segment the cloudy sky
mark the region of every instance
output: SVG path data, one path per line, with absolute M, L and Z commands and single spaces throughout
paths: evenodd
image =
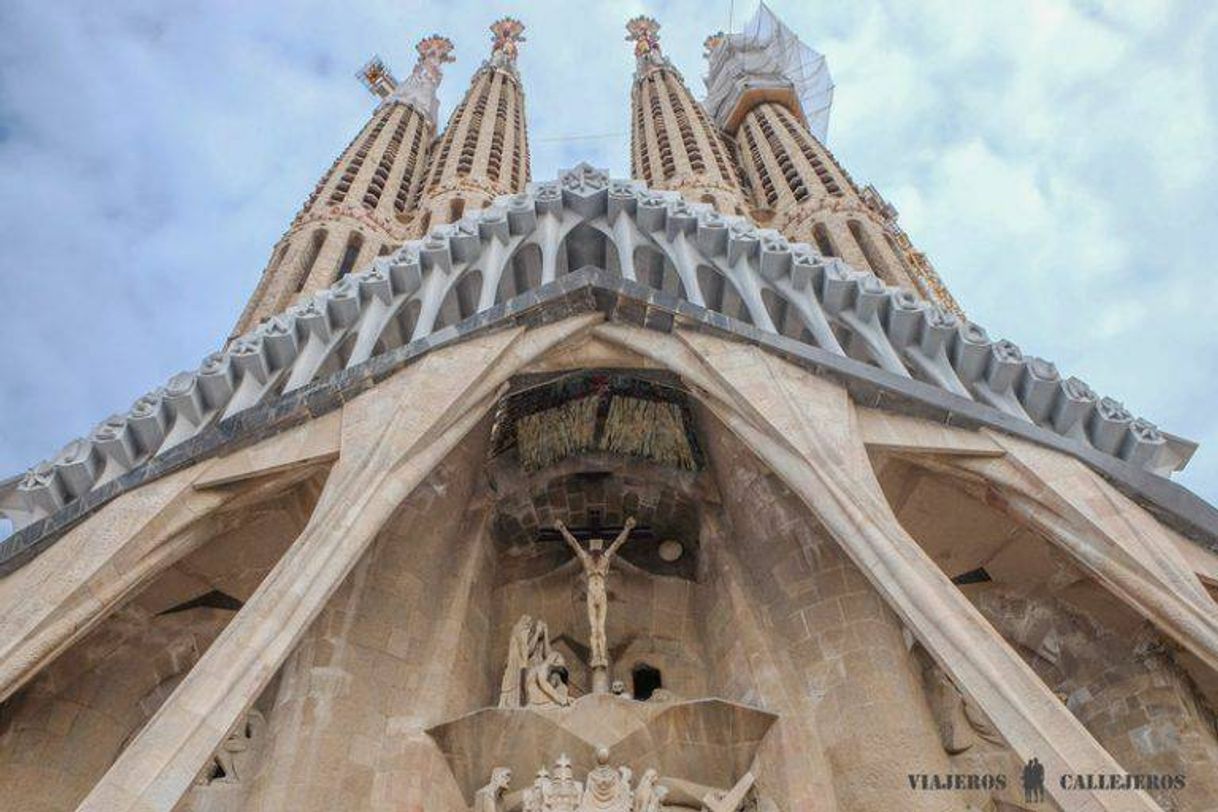
M 1 0 L 0 5 L 0 444 L 0 477 L 28 467 L 220 345 L 252 290 L 273 244 L 317 180 L 374 106 L 352 74 L 374 52 L 405 76 L 415 40 L 436 30 L 458 46 L 441 91 L 444 119 L 489 48 L 486 27 L 498 13 L 518 15 L 529 27 L 520 62 L 528 97 L 534 178 L 553 178 L 560 167 L 585 159 L 624 175 L 628 165 L 628 97 L 632 61 L 622 23 L 639 12 L 658 17 L 665 49 L 700 94 L 704 35 L 752 12 L 749 0 L 584 3 L 564 0 L 531 3 L 196 0 Z M 1218 220 L 1218 3 L 1158 0 L 825 2 L 772 0 L 775 12 L 828 58 L 837 86 L 828 142 L 857 180 L 874 183 L 899 208 L 903 225 L 933 260 L 973 319 L 1126 403 L 1131 410 L 1203 445 L 1180 480 L 1213 502 L 1218 500 L 1218 318 L 1215 314 L 1213 242 Z

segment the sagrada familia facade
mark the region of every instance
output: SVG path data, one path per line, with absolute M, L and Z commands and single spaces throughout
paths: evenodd
M 373 59 L 359 74 L 378 101 L 371 117 L 322 178 L 280 241 L 226 345 L 23 475 L 0 481 L 0 512 L 16 529 L 0 543 L 0 809 L 24 812 L 334 812 L 675 812 L 1218 811 L 1218 511 L 1170 479 L 1196 448 L 968 319 L 876 190 L 858 185 L 827 149 L 809 103 L 808 50 L 763 6 L 745 32 L 708 38 L 707 96 L 700 102 L 662 48 L 655 20 L 640 16 L 626 26 L 637 59 L 630 101 L 632 179 L 580 164 L 547 181 L 531 178 L 519 20 L 494 22 L 491 51 L 441 129 L 436 91 L 454 47 L 442 35 L 424 38 L 407 79 Z

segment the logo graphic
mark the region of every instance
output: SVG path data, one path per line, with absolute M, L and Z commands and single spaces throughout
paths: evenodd
M 1037 803 L 1045 801 L 1045 768 L 1038 758 L 1034 757 L 1026 763 L 1022 771 L 1022 784 L 1024 795 L 1024 801 L 1028 803 Z

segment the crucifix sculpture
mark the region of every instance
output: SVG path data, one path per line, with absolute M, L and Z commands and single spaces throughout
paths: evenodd
M 587 608 L 590 630 L 590 640 L 593 693 L 604 693 L 608 691 L 608 661 L 605 625 L 607 610 L 607 598 L 606 581 L 613 555 L 625 543 L 636 523 L 632 517 L 627 519 L 623 529 L 608 549 L 604 549 L 604 539 L 596 538 L 590 539 L 588 550 L 584 549 L 561 521 L 556 521 L 556 527 L 581 563 L 587 583 Z

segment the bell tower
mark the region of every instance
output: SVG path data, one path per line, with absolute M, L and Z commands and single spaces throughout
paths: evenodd
M 721 214 L 745 215 L 745 198 L 730 155 L 715 126 L 701 105 L 693 98 L 681 75 L 661 51 L 658 34 L 660 24 L 651 17 L 639 16 L 627 22 L 627 40 L 635 42 L 636 68 L 632 90 L 632 174 L 653 188 L 680 191 L 689 199 L 712 204 Z
M 451 40 L 434 34 L 416 44 L 417 61 L 409 77 L 399 83 L 382 60 L 374 56 L 356 75 L 380 103 L 357 135 L 326 172 L 271 253 L 271 258 L 233 333 L 241 335 L 301 297 L 327 287 L 342 276 L 367 265 L 375 256 L 387 254 L 404 240 L 421 191 L 429 151 L 434 138 L 438 108 L 437 89 L 442 77 L 442 65 L 453 61 Z
M 475 74 L 463 100 L 454 111 L 435 149 L 420 210 L 412 229 L 413 236 L 423 236 L 434 225 L 455 222 L 466 212 L 485 207 L 497 196 L 522 191 L 531 178 L 524 96 L 516 63 L 519 43 L 524 41 L 524 23 L 506 16 L 489 26 L 493 36 L 491 56 Z
M 709 64 L 707 105 L 714 120 L 733 141 L 747 187 L 751 190 L 754 219 L 793 240 L 812 244 L 822 255 L 841 258 L 856 269 L 868 270 L 888 284 L 911 288 L 948 310 L 961 314 L 960 308 L 924 255 L 914 250 L 906 234 L 896 223 L 896 211 L 871 186 L 861 190 L 823 142 L 833 88 L 824 58 L 803 43 L 763 5 L 754 20 L 741 33 L 710 35 L 703 45 Z

